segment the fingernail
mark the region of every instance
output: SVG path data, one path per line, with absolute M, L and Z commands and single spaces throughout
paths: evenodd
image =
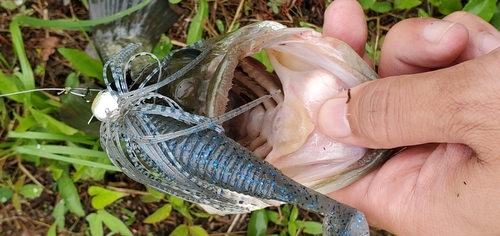
M 351 133 L 350 127 L 346 117 L 346 98 L 335 98 L 326 102 L 322 107 L 319 114 L 319 125 L 321 130 L 328 136 L 334 138 L 341 138 L 349 136 Z
M 423 31 L 423 37 L 429 42 L 435 44 L 439 43 L 443 36 L 443 35 L 456 23 L 439 20 L 440 21 L 436 21 L 432 22 L 426 26 L 425 27 Z
M 490 52 L 499 47 L 500 47 L 500 39 L 490 34 L 485 34 L 483 38 L 482 47 L 482 49 L 481 47 L 483 53 L 486 54 Z

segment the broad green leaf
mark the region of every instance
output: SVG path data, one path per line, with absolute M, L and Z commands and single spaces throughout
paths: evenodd
M 160 208 L 146 218 L 143 222 L 146 223 L 150 224 L 157 223 L 167 218 L 170 214 L 172 210 L 172 205 L 168 204 L 166 204 Z
M 273 72 L 274 70 L 274 69 L 268 58 L 267 54 L 265 50 L 262 50 L 258 53 L 251 56 L 256 59 L 262 63 L 266 68 L 267 71 L 269 72 Z
M 47 171 L 51 171 L 52 172 L 52 176 L 54 180 L 58 180 L 62 175 L 64 173 L 62 169 L 59 168 L 55 168 L 51 170 L 47 169 Z
M 7 94 L 17 92 L 24 90 L 23 86 L 21 85 L 16 84 L 15 80 L 16 78 L 12 76 L 5 76 L 1 70 L 0 71 L 0 82 L 3 86 L 0 86 L 0 93 L 5 94 Z M 17 102 L 22 103 L 23 103 L 25 96 L 24 94 L 20 94 L 18 95 L 13 95 L 7 96 L 11 99 Z
M 68 209 L 75 214 L 80 217 L 83 217 L 85 213 L 81 204 L 79 195 L 75 185 L 71 179 L 67 176 L 63 176 L 57 181 L 58 183 L 58 189 L 62 199 L 64 199 Z
M 225 34 L 225 27 L 223 21 L 219 19 L 217 19 L 216 22 L 216 26 L 218 30 L 220 33 L 221 34 Z
M 385 13 L 389 12 L 392 8 L 392 6 L 390 2 L 376 2 L 369 8 L 372 10 L 379 13 Z
M 171 206 L 177 211 L 182 214 L 182 215 L 190 220 L 193 220 L 193 218 L 191 214 L 190 213 L 190 208 L 189 210 L 190 203 L 186 202 L 186 203 L 180 206 L 171 204 L 173 205 Z
M 209 234 L 201 227 L 197 225 L 189 227 L 189 231 L 191 235 L 192 236 L 208 236 Z
M 404 9 L 404 10 L 413 8 L 420 5 L 422 2 L 419 0 L 395 0 L 394 3 L 394 9 Z
M 164 198 L 158 198 L 153 195 L 144 195 L 140 196 L 141 201 L 145 203 L 149 203 L 158 202 L 162 200 Z
M 203 27 L 204 21 L 207 19 L 208 15 L 208 5 L 206 0 L 199 0 L 198 3 L 198 9 L 196 15 L 194 16 L 192 21 L 189 27 L 188 32 L 186 43 L 188 44 L 192 44 L 202 39 Z
M 291 208 L 290 206 L 292 205 L 287 204 L 285 205 L 283 205 L 282 209 L 281 207 L 281 212 L 283 219 L 284 217 L 286 221 L 288 221 L 290 214 Z
M 363 9 L 363 10 L 367 10 L 371 8 L 370 7 L 377 1 L 375 0 L 358 0 L 358 2 L 359 2 Z
M 177 4 L 181 2 L 183 0 L 169 0 L 169 3 L 173 4 Z
M 23 132 L 34 127 L 37 123 L 33 116 L 29 116 L 24 118 L 17 116 L 16 117 L 16 121 L 17 119 L 19 121 L 19 125 L 16 127 L 15 131 L 18 132 Z
M 261 236 L 266 235 L 267 228 L 268 224 L 268 218 L 265 209 L 261 209 L 259 210 L 253 211 L 248 225 L 247 235 L 250 236 Z
M 147 192 L 151 193 L 151 195 L 155 197 L 160 199 L 164 198 L 165 194 L 157 191 L 149 187 L 146 187 L 147 191 Z
M 99 79 L 101 81 L 103 81 L 103 66 L 100 61 L 94 59 L 84 52 L 76 49 L 66 48 L 58 48 L 58 52 L 64 56 L 69 62 L 71 62 L 75 69 L 80 72 L 87 76 Z
M 14 208 L 17 212 L 18 213 L 22 213 L 20 198 L 18 193 L 16 192 L 15 191 L 12 197 L 12 204 L 14 207 Z
M 188 226 L 183 224 L 178 226 L 170 233 L 170 235 L 168 236 L 188 236 L 189 232 Z
M 65 85 L 65 87 L 76 88 L 80 86 L 80 81 L 76 73 L 75 72 L 71 72 L 66 78 Z
M 13 193 L 14 193 L 12 189 L 4 187 L 3 187 L 1 188 L 0 189 L 0 203 L 4 203 L 8 201 L 8 200 L 12 198 Z
M 5 1 L 0 2 L 0 7 L 10 10 L 14 10 L 18 8 L 18 4 L 17 6 L 13 1 L 9 0 L 5 0 Z
M 34 109 L 30 109 L 31 114 L 32 114 L 36 121 L 42 125 L 45 128 L 50 131 L 54 133 L 60 134 L 71 135 L 75 134 L 79 131 L 57 120 L 51 116 L 50 116 L 39 111 Z
M 439 12 L 444 15 L 447 15 L 455 11 L 458 11 L 462 9 L 462 7 L 461 0 L 443 0 L 439 6 Z
M 289 234 L 292 236 L 298 235 L 297 234 L 297 227 L 295 223 L 296 222 L 289 221 L 287 225 Z
M 500 2 L 498 3 L 497 3 L 495 12 L 490 22 L 497 30 L 500 30 Z
M 294 205 L 291 210 L 290 217 L 289 216 L 289 221 L 292 222 L 296 221 L 296 220 L 298 217 L 299 212 L 297 206 Z
M 93 196 L 91 202 L 92 206 L 96 209 L 101 209 L 116 201 L 116 200 L 128 195 L 128 194 L 123 193 L 115 191 L 112 191 L 101 187 L 95 186 L 91 186 L 88 190 L 88 195 Z
M 208 218 L 214 215 L 212 215 L 212 214 L 204 212 L 193 212 L 193 211 L 190 213 L 199 218 Z
M 490 21 L 492 17 L 496 10 L 496 1 L 498 0 L 469 0 L 469 2 L 464 6 L 463 11 L 466 11 L 471 13 L 477 15 L 486 21 Z
M 440 6 L 442 1 L 440 0 L 428 0 L 428 2 L 434 6 L 439 7 Z
M 49 228 L 49 229 L 46 234 L 48 236 L 56 236 L 57 234 L 56 235 L 57 231 L 56 232 L 57 225 L 55 221 Z
M 43 191 L 43 188 L 35 184 L 27 184 L 23 186 L 22 187 L 19 192 L 22 196 L 31 199 L 36 198 L 40 196 Z
M 22 175 L 16 182 L 14 185 L 14 190 L 18 191 L 23 187 L 25 179 L 25 175 Z
M 86 220 L 89 224 L 90 231 L 92 236 L 103 236 L 103 228 L 102 221 L 99 215 L 95 213 L 90 213 L 86 218 Z
M 233 29 L 232 27 L 231 32 L 236 30 L 239 29 L 241 24 L 239 22 L 235 24 L 234 23 Z
M 64 199 L 61 199 L 56 205 L 53 210 L 52 215 L 54 217 L 55 221 L 54 223 L 60 228 L 64 228 L 65 222 L 65 216 L 66 210 L 65 203 Z
M 73 174 L 72 180 L 75 182 L 81 179 L 81 178 L 83 174 L 87 168 L 87 166 L 77 165 L 75 165 L 75 169 L 77 170 L 76 173 Z
M 173 46 L 169 37 L 164 34 L 162 34 L 158 43 L 154 48 L 153 50 L 153 54 L 155 55 L 159 58 L 163 58 L 168 55 L 169 55 Z
M 300 226 L 300 228 L 303 228 L 303 232 L 308 234 L 312 234 L 314 235 L 318 234 L 322 234 L 322 227 L 323 227 L 322 223 L 313 221 L 308 221 L 304 222 L 300 221 L 296 221 L 297 226 L 301 225 Z M 300 224 L 297 224 L 298 223 Z
M 172 195 L 168 195 L 168 200 L 172 205 L 177 206 L 183 206 L 184 204 L 184 200 L 180 198 L 178 198 Z
M 266 214 L 269 220 L 274 223 L 281 226 L 286 226 L 287 224 L 287 223 L 284 219 L 280 219 L 280 217 L 278 213 L 274 211 L 270 210 L 266 210 Z
M 430 17 L 428 13 L 424 10 L 422 9 L 418 9 L 418 16 L 421 17 Z
M 132 236 L 131 232 L 125 224 L 119 219 L 113 215 L 112 215 L 103 209 L 101 209 L 97 211 L 97 213 L 104 224 L 111 230 L 115 232 L 117 232 L 125 236 Z

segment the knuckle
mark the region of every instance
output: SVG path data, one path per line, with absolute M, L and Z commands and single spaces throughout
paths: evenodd
M 397 104 L 396 98 L 399 97 L 397 89 L 391 90 L 392 86 L 398 80 L 387 80 L 382 83 L 378 82 L 373 84 L 368 91 L 364 91 L 362 95 L 365 99 L 360 99 L 360 103 L 357 107 L 357 114 L 358 123 L 357 130 L 352 130 L 368 141 L 380 144 L 386 144 L 390 145 L 396 143 L 391 138 L 388 131 L 395 127 L 393 124 L 400 118 L 395 118 L 394 116 Z

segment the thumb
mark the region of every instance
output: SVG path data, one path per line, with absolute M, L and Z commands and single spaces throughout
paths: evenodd
M 318 120 L 320 129 L 328 136 L 336 140 L 344 143 L 372 148 L 390 148 L 428 143 L 461 143 L 468 144 L 466 138 L 472 132 L 491 129 L 494 125 L 484 121 L 492 120 L 492 110 L 485 106 L 495 106 L 492 97 L 499 97 L 495 91 L 499 89 L 497 76 L 500 72 L 495 67 L 493 63 L 499 60 L 499 53 L 497 52 L 449 68 L 418 74 L 389 77 L 365 83 L 353 88 L 338 95 L 324 104 L 320 110 Z

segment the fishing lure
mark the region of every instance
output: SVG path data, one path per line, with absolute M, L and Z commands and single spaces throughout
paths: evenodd
M 101 144 L 113 163 L 132 179 L 165 193 L 173 195 L 195 203 L 209 205 L 224 212 L 235 213 L 247 212 L 258 207 L 251 199 L 256 196 L 269 204 L 290 203 L 324 215 L 323 235 L 369 235 L 368 225 L 363 213 L 300 184 L 286 176 L 278 169 L 255 155 L 224 134 L 223 128 L 217 125 L 252 108 L 274 95 L 267 95 L 227 113 L 221 117 L 208 118 L 183 111 L 181 107 L 171 99 L 158 93 L 158 89 L 168 84 L 186 73 L 209 53 L 210 47 L 201 41 L 194 45 L 175 51 L 161 61 L 150 53 L 141 53 L 133 55 L 123 67 L 123 63 L 133 52 L 137 48 L 137 44 L 127 46 L 105 64 L 104 77 L 107 89 L 95 99 L 92 108 L 95 117 L 102 121 L 100 132 Z M 162 70 L 176 53 L 189 53 L 195 55 L 193 60 L 178 71 L 163 79 Z M 150 56 L 157 61 L 151 64 L 137 76 L 131 76 L 130 63 L 139 56 Z M 113 78 L 108 80 L 109 74 Z

